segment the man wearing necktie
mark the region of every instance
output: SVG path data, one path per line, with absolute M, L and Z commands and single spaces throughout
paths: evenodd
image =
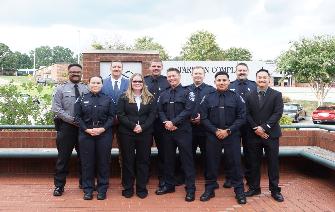
M 215 74 L 215 80 L 216 90 L 205 96 L 200 104 L 201 114 L 201 123 L 207 131 L 206 152 L 205 186 L 205 190 L 199 199 L 202 201 L 207 201 L 214 197 L 215 197 L 215 191 L 218 187 L 217 179 L 219 175 L 219 170 L 222 152 L 222 148 L 224 150 L 227 162 L 230 164 L 232 186 L 234 187 L 235 197 L 239 204 L 246 204 L 246 198 L 244 194 L 243 176 L 241 171 L 240 128 L 245 122 L 245 104 L 243 99 L 236 93 L 228 89 L 229 83 L 229 75 L 225 72 L 222 71 Z
M 115 61 L 111 63 L 111 76 L 103 80 L 103 86 L 101 90 L 102 93 L 110 97 L 113 103 L 114 103 L 114 107 L 113 108 L 115 109 L 114 114 L 116 114 L 117 102 L 122 94 L 127 90 L 129 83 L 129 79 L 124 78 L 122 75 L 123 69 L 123 65 L 121 61 Z M 119 142 L 117 129 L 119 123 L 116 115 L 115 116 L 113 120 L 114 120 L 112 132 L 113 132 L 113 135 L 111 139 L 111 143 L 115 136 L 119 147 Z M 120 153 L 119 155 L 119 161 L 120 167 L 122 170 L 122 158 Z
M 249 152 L 248 159 L 251 165 L 250 174 L 249 190 L 245 194 L 248 196 L 253 196 L 261 193 L 260 182 L 260 170 L 263 154 L 263 149 L 264 149 L 267 161 L 269 181 L 269 190 L 271 191 L 271 195 L 276 201 L 281 202 L 285 200 L 281 193 L 281 188 L 278 186 L 279 182 L 279 161 L 278 157 L 279 147 L 279 138 L 281 135 L 281 130 L 279 122 L 283 112 L 283 102 L 281 93 L 269 87 L 270 79 L 270 75 L 268 71 L 264 69 L 260 69 L 256 74 L 257 90 L 251 93 L 246 97 L 248 131 L 247 131 L 249 139 L 247 144 Z
M 247 64 L 245 63 L 238 63 L 236 67 L 236 80 L 232 81 L 229 86 L 229 89 L 236 92 L 238 94 L 245 100 L 246 96 L 251 92 L 256 91 L 256 86 L 257 88 L 255 81 L 249 80 L 248 77 L 249 69 Z M 247 146 L 248 138 L 247 134 L 246 125 L 245 125 L 241 127 L 241 139 L 243 148 L 244 162 L 244 174 L 247 184 L 249 184 L 250 168 L 250 164 L 248 160 L 245 159 L 248 158 L 248 150 Z M 231 186 L 230 173 L 230 169 L 229 164 L 225 163 L 225 181 L 223 187 L 228 188 L 232 187 Z
M 53 194 L 55 196 L 61 196 L 64 191 L 64 187 L 66 183 L 66 178 L 68 171 L 69 161 L 74 147 L 75 148 L 79 159 L 78 136 L 79 130 L 78 125 L 75 121 L 74 104 L 79 101 L 79 97 L 83 94 L 88 93 L 88 87 L 80 82 L 82 74 L 82 69 L 81 65 L 77 64 L 69 64 L 68 69 L 69 81 L 63 84 L 58 86 L 55 90 L 53 97 L 52 110 L 55 114 L 55 125 L 57 132 L 56 140 L 56 144 L 58 152 L 57 160 L 55 169 L 54 182 L 55 188 Z M 79 187 L 82 187 L 81 178 L 81 170 L 80 161 L 78 158 L 79 166 L 78 164 L 79 172 Z
M 165 183 L 156 190 L 156 194 L 159 195 L 175 192 L 175 186 L 176 184 L 174 176 L 176 153 L 176 148 L 178 148 L 183 170 L 185 174 L 185 186 L 186 192 L 185 201 L 192 202 L 195 198 L 195 173 L 192 149 L 192 140 L 191 136 L 192 130 L 191 125 L 189 120 L 193 110 L 194 102 L 194 93 L 183 87 L 180 82 L 181 75 L 179 70 L 175 68 L 169 68 L 167 71 L 167 78 L 170 85 L 170 88 L 162 92 L 158 100 L 159 114 L 161 121 L 164 125 L 165 129 L 163 133 L 164 159 L 164 179 Z
M 159 60 L 154 60 L 150 62 L 150 68 L 149 66 L 150 75 L 149 75 L 144 78 L 145 82 L 146 85 L 150 93 L 154 95 L 155 101 L 156 102 L 157 102 L 159 95 L 168 88 L 170 87 L 166 76 L 161 75 L 161 72 L 163 68 L 163 63 Z M 158 187 L 162 187 L 164 184 L 163 176 L 164 170 L 164 158 L 163 137 L 163 133 L 165 129 L 163 124 L 159 118 L 157 112 L 157 116 L 154 122 L 153 126 L 154 130 L 153 135 L 156 146 L 158 150 L 158 178 L 159 180 Z

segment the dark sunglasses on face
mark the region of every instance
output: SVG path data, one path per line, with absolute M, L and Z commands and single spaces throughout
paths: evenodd
M 139 81 L 134 80 L 134 81 L 131 82 L 135 83 L 142 83 L 144 81 Z

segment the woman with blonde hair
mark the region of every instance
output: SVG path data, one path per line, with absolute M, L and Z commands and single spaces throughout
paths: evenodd
M 119 99 L 117 107 L 117 115 L 120 123 L 118 131 L 119 130 L 120 147 L 123 160 L 122 163 L 122 184 L 124 188 L 122 195 L 127 198 L 134 196 L 134 182 L 136 178 L 136 193 L 138 197 L 143 198 L 147 197 L 148 194 L 147 185 L 149 175 L 150 153 L 151 155 L 152 136 L 153 128 L 152 126 L 156 116 L 156 104 L 154 100 L 154 96 L 149 92 L 145 85 L 144 79 L 141 74 L 133 74 L 130 79 L 130 82 L 127 90 Z

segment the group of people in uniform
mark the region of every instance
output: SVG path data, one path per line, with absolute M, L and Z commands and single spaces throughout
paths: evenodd
M 148 188 L 151 147 L 154 141 L 158 150 L 157 165 L 159 181 L 156 196 L 174 192 L 177 185 L 175 170 L 179 160 L 184 177 L 183 183 L 186 191 L 185 201 L 190 202 L 195 200 L 195 158 L 198 147 L 201 153 L 201 161 L 204 166 L 205 186 L 204 191 L 200 197 L 200 201 L 208 201 L 215 196 L 215 190 L 219 188 L 218 180 L 222 153 L 224 149 L 225 179 L 223 187 L 234 188 L 236 201 L 240 204 L 247 204 L 247 197 L 261 194 L 260 169 L 264 150 L 268 165 L 269 187 L 272 197 L 279 202 L 284 201 L 279 185 L 279 163 L 278 159 L 280 130 L 279 121 L 283 112 L 283 103 L 281 93 L 269 87 L 271 74 L 264 68 L 256 72 L 256 82 L 247 79 L 249 71 L 246 63 L 239 63 L 236 67 L 236 80 L 230 83 L 229 76 L 226 72 L 216 72 L 214 80 L 214 87 L 204 83 L 205 69 L 199 66 L 194 67 L 192 71 L 193 84 L 182 87 L 180 70 L 173 68 L 168 68 L 165 76 L 161 75 L 163 66 L 160 60 L 150 62 L 150 75 L 144 77 L 140 74 L 133 74 L 129 80 L 122 76 L 122 61 L 111 62 L 111 76 L 103 80 L 100 76 L 89 77 L 88 87 L 81 82 L 82 67 L 78 64 L 72 64 L 68 66 L 69 81 L 55 89 L 52 108 L 55 113 L 56 139 L 58 155 L 54 180 L 55 187 L 53 196 L 63 195 L 70 156 L 75 147 L 79 160 L 79 187 L 83 189 L 85 201 L 93 199 L 94 190 L 97 190 L 97 200 L 104 200 L 108 189 L 110 168 L 110 157 L 113 134 L 116 134 L 121 155 L 120 159 L 123 185 L 122 195 L 129 199 L 135 194 L 142 199 L 148 196 Z M 243 170 L 241 164 L 241 142 L 243 147 L 244 163 Z M 249 188 L 248 192 L 244 190 L 244 177 Z M 178 148 L 179 158 L 176 154 Z

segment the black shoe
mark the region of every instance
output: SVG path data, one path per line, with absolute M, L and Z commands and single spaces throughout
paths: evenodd
M 93 194 L 91 193 L 85 193 L 83 197 L 84 200 L 92 200 L 93 198 Z
M 261 194 L 261 189 L 259 188 L 257 189 L 250 189 L 246 192 L 244 193 L 246 197 L 251 197 L 252 196 Z
M 168 186 L 162 186 L 164 187 L 159 188 L 155 191 L 156 195 L 161 195 L 169 193 L 171 193 L 175 192 L 175 188 L 174 187 L 170 188 L 166 187 Z
M 224 188 L 231 188 L 232 187 L 232 183 L 231 180 L 226 179 L 223 185 Z
M 143 199 L 147 197 L 148 196 L 148 192 L 136 192 L 136 194 L 139 198 Z
M 134 191 L 130 189 L 124 189 L 126 190 L 122 190 L 122 196 L 124 196 L 126 198 L 130 198 L 134 195 Z
M 185 197 L 185 201 L 190 202 L 194 201 L 195 199 L 195 192 L 187 192 L 186 196 Z
M 97 200 L 105 200 L 106 198 L 106 193 L 104 192 L 100 192 L 102 193 L 98 193 L 97 198 Z
M 235 197 L 236 199 L 238 204 L 246 204 L 247 202 L 246 198 L 244 194 L 239 194 L 241 195 L 236 195 Z
M 54 189 L 53 196 L 62 196 L 62 195 L 64 191 L 64 187 L 57 187 Z
M 274 197 L 272 198 L 278 202 L 283 202 L 284 200 L 284 199 L 283 195 L 279 192 L 271 192 L 271 196 Z
M 208 201 L 212 198 L 215 197 L 215 192 L 213 191 L 206 191 L 201 195 L 200 200 L 200 201 L 204 201 L 202 202 L 207 201 Z

